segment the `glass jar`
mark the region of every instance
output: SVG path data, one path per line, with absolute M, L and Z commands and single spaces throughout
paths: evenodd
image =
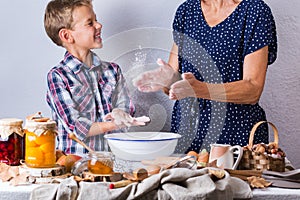
M 20 165 L 20 161 L 25 158 L 24 157 L 24 134 L 22 126 L 23 122 L 23 120 L 14 118 L 8 118 L 4 119 L 0 119 L 0 161 L 1 163 L 5 163 L 9 165 L 14 165 L 12 166 Z
M 41 122 L 33 120 L 27 120 L 25 127 L 25 162 L 28 167 L 37 168 L 50 168 L 56 166 L 56 133 L 57 135 L 56 126 L 56 122 L 51 120 L 45 121 L 46 122 Z
M 87 155 L 89 156 L 88 165 L 88 171 L 94 174 L 106 175 L 114 173 L 113 172 L 113 166 L 112 153 L 108 152 L 91 152 Z

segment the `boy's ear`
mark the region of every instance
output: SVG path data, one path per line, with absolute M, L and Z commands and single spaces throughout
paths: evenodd
M 65 43 L 71 43 L 73 42 L 73 38 L 69 30 L 68 29 L 64 29 L 64 28 L 59 31 L 59 36 L 62 42 Z

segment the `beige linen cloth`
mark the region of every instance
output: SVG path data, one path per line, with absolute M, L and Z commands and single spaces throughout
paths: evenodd
M 102 199 L 106 200 L 125 199 L 133 199 L 154 200 L 152 199 L 164 200 L 179 199 L 177 200 L 209 199 L 213 200 L 250 199 L 253 197 L 250 187 L 247 183 L 237 178 L 231 177 L 226 173 L 225 178 L 214 182 L 208 173 L 208 169 L 193 170 L 181 168 L 172 169 L 166 170 L 158 174 L 153 175 L 139 183 L 136 182 L 122 188 L 113 189 L 109 189 L 109 183 L 98 182 L 94 183 L 90 182 L 80 182 L 79 187 L 73 177 L 64 180 L 59 184 L 43 185 L 33 190 L 31 194 L 31 200 L 59 200 L 57 199 L 71 200 L 76 199 L 83 200 L 87 199 L 92 200 L 97 200 Z

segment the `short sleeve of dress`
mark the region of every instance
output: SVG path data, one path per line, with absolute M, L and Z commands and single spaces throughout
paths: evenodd
M 179 6 L 176 12 L 173 22 L 173 38 L 174 42 L 178 45 L 180 44 L 183 38 L 184 19 L 185 12 L 184 11 L 184 4 L 183 4 Z
M 253 4 L 249 7 L 246 27 L 245 34 L 244 54 L 245 56 L 268 45 L 269 50 L 268 55 L 268 65 L 272 64 L 276 60 L 277 56 L 277 38 L 275 21 L 270 8 L 262 1 L 258 1 L 257 4 Z

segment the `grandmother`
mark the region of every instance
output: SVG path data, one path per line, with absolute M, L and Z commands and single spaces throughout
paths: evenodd
M 275 61 L 277 56 L 277 40 L 275 22 L 270 7 L 262 0 L 187 0 L 178 7 L 173 23 L 173 35 L 174 43 L 167 63 L 160 59 L 158 60 L 159 68 L 143 73 L 132 82 L 141 92 L 152 92 L 162 90 L 167 94 L 171 100 L 176 100 L 173 109 L 171 127 L 172 132 L 180 133 L 182 137 L 177 148 L 177 152 L 199 151 L 204 148 L 208 149 L 210 143 L 217 143 L 243 146 L 247 144 L 251 128 L 258 122 L 266 119 L 266 115 L 259 102 L 264 87 L 267 67 Z M 261 125 L 255 133 L 254 143 L 268 143 L 268 125 Z

